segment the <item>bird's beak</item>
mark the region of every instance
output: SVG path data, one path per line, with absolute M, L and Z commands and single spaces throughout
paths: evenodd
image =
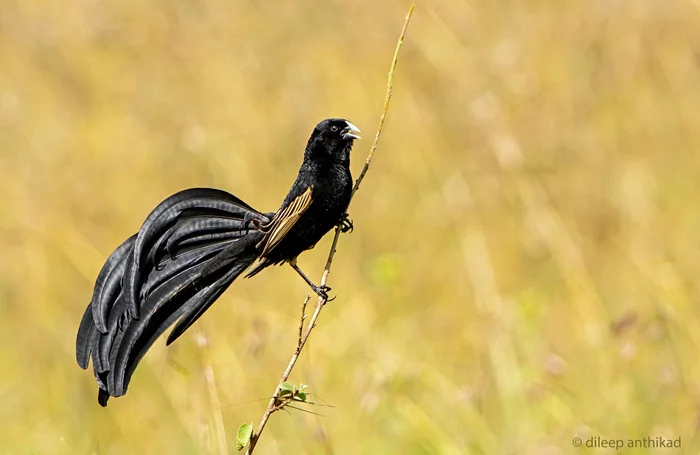
M 360 131 L 360 129 L 353 124 L 347 121 L 346 120 L 347 126 L 347 127 L 342 130 L 343 135 L 342 138 L 345 139 L 362 139 L 359 135 Z

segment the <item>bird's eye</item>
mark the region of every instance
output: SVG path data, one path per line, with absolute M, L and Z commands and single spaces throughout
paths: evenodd
M 338 131 L 338 127 L 337 126 L 333 126 L 330 128 L 332 132 L 336 132 Z

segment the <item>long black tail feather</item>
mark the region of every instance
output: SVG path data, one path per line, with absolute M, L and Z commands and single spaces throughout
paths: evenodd
M 99 273 L 94 290 L 92 299 L 93 309 L 93 316 L 97 329 L 103 333 L 107 330 L 106 325 L 108 314 L 111 309 L 108 303 L 115 301 L 118 294 L 121 290 L 122 284 L 122 278 L 127 262 L 127 257 L 129 257 L 136 239 L 136 234 L 130 237 L 125 241 L 112 253 Z
M 110 396 L 119 396 L 125 394 L 132 374 L 141 358 L 160 335 L 178 320 L 167 341 L 169 345 L 190 327 L 258 256 L 257 245 L 264 235 L 249 222 L 252 218 L 268 222 L 270 214 L 259 213 L 231 194 L 215 189 L 197 188 L 179 192 L 159 204 L 147 218 L 139 232 L 120 245 L 109 257 L 97 278 L 92 300 L 86 310 L 81 321 L 76 342 L 76 357 L 79 365 L 86 370 L 91 357 L 99 389 L 98 402 L 105 407 Z
M 245 230 L 242 222 L 247 212 L 252 212 L 258 215 L 263 216 L 235 196 L 221 190 L 206 188 L 196 188 L 182 191 L 171 196 L 156 207 L 146 219 L 138 233 L 134 246 L 133 259 L 127 270 L 124 291 L 130 314 L 133 318 L 138 318 L 139 312 L 139 286 L 141 279 L 148 266 L 147 258 L 151 249 L 159 244 L 159 239 L 185 215 L 184 224 L 189 218 L 205 218 L 220 215 L 239 222 L 235 224 L 234 231 Z M 196 214 L 191 217 L 191 213 Z
M 76 343 L 76 356 L 78 364 L 84 369 L 88 367 L 90 356 L 100 335 L 107 332 L 106 320 L 121 289 L 121 278 L 124 270 L 126 258 L 132 250 L 136 235 L 129 238 L 124 242 L 110 255 L 97 278 L 91 302 L 87 307 L 80 324 L 78 331 Z

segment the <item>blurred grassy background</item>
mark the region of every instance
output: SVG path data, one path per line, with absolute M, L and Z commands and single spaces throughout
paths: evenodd
M 303 382 L 333 407 L 313 407 L 321 416 L 296 412 L 275 414 L 258 448 L 265 454 L 575 454 L 572 437 L 682 437 L 683 449 L 626 453 L 698 453 L 700 414 L 699 318 L 700 215 L 700 3 L 691 0 L 478 2 L 436 0 L 418 4 L 397 72 L 392 110 L 373 166 L 350 210 L 356 230 L 342 238 L 330 282 L 338 298 L 327 308 L 291 380 Z M 137 370 L 128 395 L 99 408 L 92 373 L 80 370 L 74 360 L 74 335 L 103 260 L 167 195 L 189 186 L 211 186 L 229 190 L 261 210 L 276 210 L 296 174 L 305 141 L 318 119 L 345 116 L 366 131 L 353 153 L 355 175 L 364 160 L 383 100 L 386 73 L 408 3 L 397 1 L 270 2 L 203 0 L 3 2 L 0 31 L 0 452 L 15 454 L 220 454 L 235 450 L 235 430 L 240 423 L 258 421 L 295 344 L 298 311 L 307 287 L 288 267 L 236 283 L 188 334 L 167 350 L 160 339 Z M 304 269 L 319 277 L 330 238 L 299 260 Z

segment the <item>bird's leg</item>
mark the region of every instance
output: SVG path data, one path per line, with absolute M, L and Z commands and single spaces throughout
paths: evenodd
M 343 213 L 339 222 L 338 225 L 342 233 L 352 232 L 354 230 L 354 226 L 352 221 L 349 217 L 349 213 Z
M 327 301 L 329 301 L 327 292 L 331 290 L 330 286 L 325 285 L 321 286 L 316 286 L 304 273 L 296 264 L 296 259 L 288 262 L 291 266 L 305 281 L 312 289 L 316 294 L 323 298 Z

